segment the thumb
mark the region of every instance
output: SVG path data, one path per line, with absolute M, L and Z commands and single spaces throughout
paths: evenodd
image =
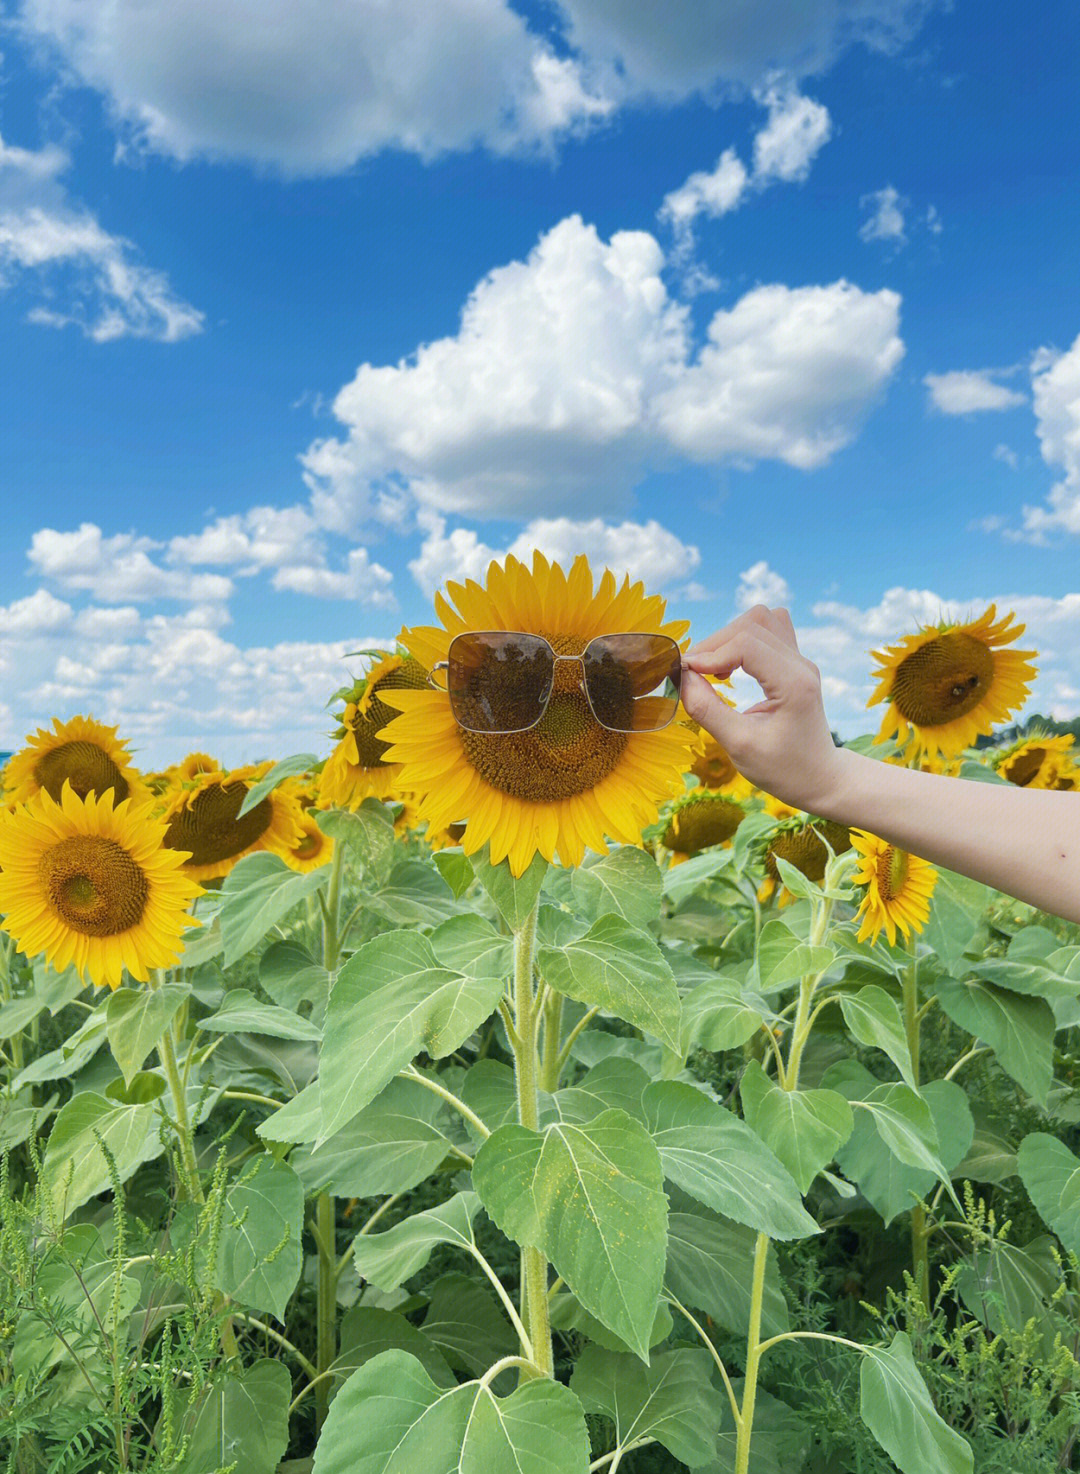
M 721 746 L 730 751 L 731 742 L 737 741 L 739 728 L 743 720 L 740 714 L 723 700 L 712 685 L 701 674 L 685 668 L 681 688 L 682 704 L 690 716 L 714 736 Z

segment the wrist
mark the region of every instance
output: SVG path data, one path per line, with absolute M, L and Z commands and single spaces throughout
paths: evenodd
M 819 787 L 813 802 L 804 806 L 817 817 L 849 826 L 861 827 L 863 821 L 859 795 L 866 772 L 866 763 L 878 765 L 878 760 L 866 757 L 842 747 L 835 747 L 819 777 Z

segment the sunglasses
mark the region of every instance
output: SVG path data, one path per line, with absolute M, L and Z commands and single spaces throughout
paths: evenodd
M 554 691 L 558 664 L 569 663 L 580 667 L 580 682 L 595 720 L 607 730 L 626 733 L 657 731 L 671 723 L 679 707 L 682 675 L 681 652 L 674 639 L 660 634 L 622 633 L 597 636 L 577 655 L 558 655 L 547 640 L 534 634 L 508 631 L 483 631 L 458 634 L 450 643 L 447 660 L 436 663 L 428 677 L 430 686 L 448 692 L 453 715 L 460 728 L 475 733 L 503 735 L 530 730 L 541 721 Z M 445 687 L 433 677 L 445 670 Z

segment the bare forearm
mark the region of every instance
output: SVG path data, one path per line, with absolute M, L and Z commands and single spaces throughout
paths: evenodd
M 1080 923 L 1080 794 L 1022 788 L 940 776 L 895 766 L 839 749 L 829 783 L 815 811 L 820 817 L 860 828 L 944 868 L 957 871 L 1049 912 Z

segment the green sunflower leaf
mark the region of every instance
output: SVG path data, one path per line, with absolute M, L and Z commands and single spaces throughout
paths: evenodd
M 582 1305 L 646 1361 L 659 1296 L 666 1252 L 667 1199 L 662 1189 L 663 1172 L 655 1144 L 641 1123 L 620 1109 L 610 1109 L 583 1124 L 556 1122 L 537 1132 L 513 1123 L 502 1126 L 479 1147 L 472 1170 L 473 1184 L 490 1217 L 510 1238 L 543 1251 Z
M 594 923 L 584 936 L 560 949 L 543 947 L 538 949 L 537 962 L 541 976 L 554 990 L 588 1005 L 616 1014 L 677 1053 L 680 1048 L 681 1014 L 680 997 L 674 976 L 659 948 L 650 936 L 634 928 L 620 915 L 606 914 Z
M 498 1397 L 478 1380 L 447 1389 L 435 1384 L 421 1364 L 404 1351 L 394 1349 L 375 1356 L 349 1377 L 335 1398 L 319 1438 L 312 1474 L 432 1474 L 433 1470 L 454 1470 L 466 1474 L 586 1474 L 589 1460 L 589 1442 L 582 1405 L 570 1389 L 546 1377 L 526 1382 L 508 1397 Z
M 416 932 L 386 932 L 359 948 L 341 969 L 330 995 L 320 1061 L 321 1141 L 333 1135 L 377 1095 L 391 1079 L 423 1049 L 435 1059 L 454 1052 L 495 1009 L 506 985 L 501 977 L 472 977 L 440 965 L 428 938 Z
M 761 1138 L 744 1122 L 695 1087 L 678 1081 L 657 1081 L 645 1090 L 642 1100 L 648 1126 L 659 1152 L 665 1176 L 702 1204 L 775 1239 L 795 1239 L 820 1232 L 819 1226 L 803 1207 L 797 1183 Z

